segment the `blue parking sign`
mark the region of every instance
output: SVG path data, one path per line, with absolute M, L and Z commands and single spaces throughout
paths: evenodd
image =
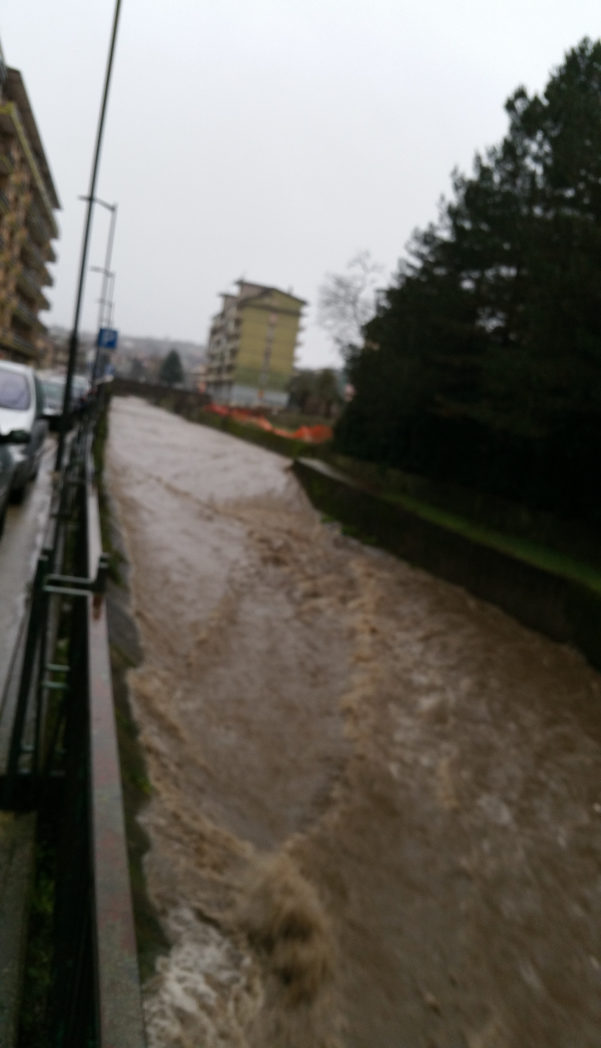
M 118 331 L 114 329 L 104 328 L 100 328 L 98 333 L 97 344 L 99 348 L 110 349 L 116 349 L 118 341 Z

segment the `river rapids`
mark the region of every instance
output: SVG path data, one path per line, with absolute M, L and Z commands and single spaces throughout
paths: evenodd
M 131 565 L 131 600 L 144 658 L 127 680 L 153 794 L 140 818 L 151 842 L 144 864 L 148 890 L 169 944 L 143 990 L 149 1048 L 598 1048 L 601 1033 L 601 678 L 579 655 L 534 633 L 468 593 L 343 535 L 312 508 L 283 458 L 128 397 L 112 400 L 106 474 Z

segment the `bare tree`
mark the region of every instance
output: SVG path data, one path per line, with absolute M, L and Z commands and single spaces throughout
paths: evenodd
M 374 262 L 368 250 L 362 250 L 348 263 L 345 274 L 327 273 L 323 282 L 319 289 L 318 310 L 318 322 L 331 337 L 344 358 L 353 350 L 361 346 L 363 340 L 362 329 L 375 313 L 377 285 L 383 267 Z

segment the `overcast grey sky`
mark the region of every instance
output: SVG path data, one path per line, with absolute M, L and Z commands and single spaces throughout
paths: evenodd
M 474 153 L 499 140 L 507 129 L 503 101 L 520 84 L 539 92 L 566 51 L 586 36 L 601 37 L 601 3 L 596 0 L 376 0 L 360 4 L 339 0 L 123 0 L 97 195 L 119 205 L 112 266 L 116 272 L 116 325 L 123 333 L 205 341 L 211 316 L 220 308 L 219 295 L 239 277 L 292 290 L 309 302 L 299 363 L 325 367 L 338 359 L 315 319 L 318 289 L 327 271 L 340 272 L 360 249 L 367 249 L 384 268 L 383 284 L 394 271 L 412 230 L 436 217 L 438 197 L 449 192 L 451 168 L 470 169 Z M 7 64 L 22 71 L 62 205 L 51 311 L 43 319 L 71 327 L 85 206 L 76 197 L 87 193 L 114 6 L 113 0 L 1 0 L 0 36 Z M 103 266 L 110 213 L 96 208 L 89 264 Z M 101 276 L 88 273 L 82 327 L 95 329 Z

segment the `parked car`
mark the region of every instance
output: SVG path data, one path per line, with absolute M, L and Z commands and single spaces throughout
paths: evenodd
M 72 379 L 71 400 L 73 411 L 77 414 L 81 414 L 88 408 L 91 392 L 91 386 L 89 380 L 85 375 L 75 374 Z
M 44 371 L 38 371 L 38 377 L 42 386 L 44 403 L 43 416 L 48 423 L 50 430 L 58 430 L 60 426 L 60 420 L 62 415 L 65 384 L 65 378 L 62 374 Z
M 44 406 L 42 386 L 31 366 L 0 360 L 0 442 L 9 449 L 13 461 L 14 469 L 11 481 L 11 491 L 16 501 L 22 498 L 28 481 L 35 477 L 38 471 L 48 426 L 43 416 Z

